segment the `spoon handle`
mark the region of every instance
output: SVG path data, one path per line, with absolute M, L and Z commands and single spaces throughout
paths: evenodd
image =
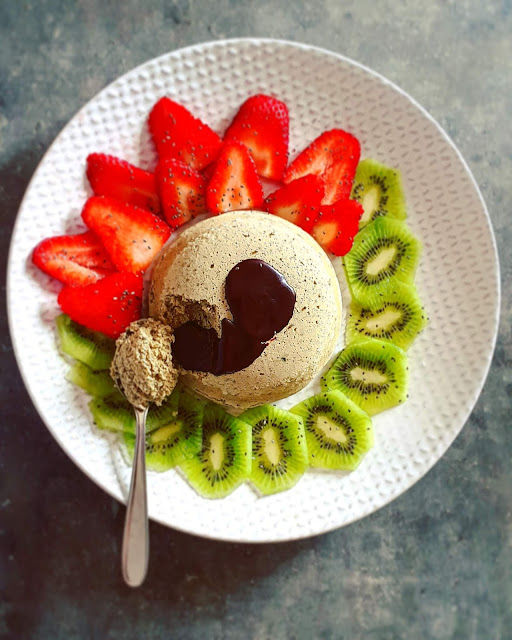
M 147 502 L 146 472 L 145 465 L 145 431 L 146 419 L 148 408 L 142 409 L 134 407 L 136 418 L 136 434 L 135 449 L 130 487 L 125 518 L 122 549 L 122 572 L 125 582 L 130 586 L 135 587 L 141 585 L 145 578 L 148 566 L 149 548 L 149 536 Z

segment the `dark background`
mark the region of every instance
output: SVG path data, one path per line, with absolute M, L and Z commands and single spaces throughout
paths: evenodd
M 0 0 L 0 251 L 4 274 L 11 231 L 24 190 L 47 146 L 79 107 L 120 74 L 155 56 L 186 45 L 224 37 L 257 36 L 291 39 L 333 49 L 381 72 L 416 98 L 444 127 L 467 159 L 488 204 L 500 251 L 503 288 L 502 322 L 496 352 L 486 386 L 465 428 L 442 460 L 408 493 L 372 516 L 336 532 L 300 542 L 261 546 L 215 543 L 151 524 L 151 565 L 146 585 L 134 592 L 123 585 L 118 565 L 124 509 L 87 479 L 57 446 L 35 411 L 19 376 L 9 338 L 4 304 L 0 316 L 1 383 L 0 458 L 0 637 L 21 639 L 194 638 L 331 638 L 375 640 L 458 638 L 468 640 L 512 638 L 512 480 L 510 418 L 512 381 L 511 286 L 512 127 L 512 3 L 508 0 L 416 3 L 404 1 L 227 1 L 114 2 L 103 0 L 25 2 Z

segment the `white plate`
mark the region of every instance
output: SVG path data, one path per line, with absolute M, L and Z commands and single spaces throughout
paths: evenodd
M 168 54 L 144 64 L 115 81 L 91 101 L 68 124 L 45 155 L 30 184 L 18 215 L 11 246 L 7 286 L 10 327 L 19 366 L 31 398 L 54 437 L 77 465 L 112 496 L 125 500 L 127 469 L 109 440 L 91 427 L 84 394 L 65 380 L 66 364 L 56 351 L 53 320 L 56 313 L 56 284 L 32 267 L 29 253 L 41 238 L 79 229 L 79 212 L 89 192 L 84 177 L 85 155 L 96 150 L 111 153 L 151 169 L 156 161 L 145 122 L 151 105 L 164 94 L 174 97 L 221 133 L 243 101 L 254 92 L 272 93 L 287 103 L 290 110 L 290 148 L 292 156 L 323 131 L 337 126 L 349 130 L 361 140 L 362 157 L 371 157 L 400 169 L 404 177 L 410 226 L 425 244 L 416 282 L 430 318 L 430 324 L 410 350 L 410 397 L 404 405 L 375 417 L 376 445 L 356 471 L 349 474 L 308 472 L 291 491 L 260 499 L 245 485 L 224 500 L 211 501 L 200 498 L 175 471 L 149 474 L 149 512 L 152 519 L 190 533 L 223 540 L 262 542 L 289 540 L 326 532 L 366 516 L 404 492 L 433 466 L 458 434 L 476 402 L 488 370 L 496 337 L 499 306 L 498 264 L 494 238 L 485 205 L 467 165 L 444 132 L 420 106 L 385 78 L 339 55 L 308 46 L 274 40 L 244 39 L 202 44 Z

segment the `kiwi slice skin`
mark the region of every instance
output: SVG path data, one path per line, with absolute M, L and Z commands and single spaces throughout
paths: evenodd
M 404 350 L 409 349 L 419 333 L 425 328 L 428 322 L 425 312 L 415 287 L 399 282 L 390 284 L 387 291 L 371 299 L 364 307 L 354 300 L 350 306 L 346 337 L 348 343 L 361 339 L 372 338 L 389 341 Z
M 408 228 L 405 223 L 388 218 L 381 218 L 377 219 L 356 235 L 351 251 L 344 258 L 344 265 L 348 282 L 353 298 L 363 306 L 369 306 L 375 298 L 386 293 L 395 282 L 403 282 L 407 284 L 413 284 L 415 274 L 421 252 L 421 243 Z
M 93 331 L 84 327 L 73 321 L 70 317 L 65 314 L 61 314 L 56 318 L 56 322 L 60 347 L 63 352 L 77 360 L 82 362 L 94 370 L 104 370 L 109 369 L 115 350 L 115 341 L 98 332 Z
M 159 426 L 146 434 L 145 450 L 147 468 L 159 472 L 167 471 L 172 468 L 195 455 L 200 451 L 202 444 L 202 426 L 204 407 L 204 403 L 185 390 L 175 389 L 168 400 L 169 404 L 176 408 L 175 415 Z M 129 455 L 132 459 L 135 447 L 135 437 L 129 433 L 124 433 L 123 437 Z
M 133 407 L 118 390 L 112 394 L 103 398 L 95 397 L 88 403 L 95 423 L 98 429 L 135 434 L 135 416 Z M 179 388 L 175 390 L 160 406 L 150 404 L 146 422 L 146 433 L 150 433 L 174 420 L 178 412 Z
M 407 357 L 404 351 L 390 342 L 372 339 L 353 342 L 341 352 L 325 375 L 321 378 L 321 386 L 323 390 L 339 390 L 371 416 L 405 402 L 407 396 L 408 378 Z
M 309 464 L 313 467 L 332 469 L 352 470 L 357 468 L 365 454 L 373 445 L 373 428 L 371 418 L 353 402 L 339 391 L 328 390 L 311 397 L 293 407 L 290 411 L 303 419 L 306 435 L 309 458 Z
M 74 365 L 71 367 L 66 376 L 67 380 L 86 391 L 89 394 L 95 397 L 105 397 L 111 395 L 116 389 L 115 385 L 108 370 L 96 370 L 92 369 L 80 361 L 76 361 Z
M 208 498 L 222 498 L 228 495 L 249 477 L 251 469 L 252 436 L 250 426 L 245 422 L 228 414 L 220 407 L 209 402 L 204 408 L 202 444 L 200 451 L 193 457 L 181 463 L 180 467 L 192 487 L 202 496 Z
M 308 455 L 304 427 L 301 418 L 289 412 L 270 405 L 263 405 L 246 411 L 238 417 L 249 424 L 252 429 L 252 465 L 250 477 L 251 482 L 263 495 L 270 495 L 290 488 L 295 485 L 308 467 Z
M 379 217 L 387 216 L 402 220 L 406 218 L 406 204 L 400 171 L 387 166 L 371 159 L 365 159 L 358 164 L 351 193 L 351 198 L 358 201 L 363 207 L 364 211 L 359 224 L 360 229 Z

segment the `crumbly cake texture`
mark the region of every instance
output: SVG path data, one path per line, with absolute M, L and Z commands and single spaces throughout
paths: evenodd
M 118 387 L 132 405 L 139 407 L 146 407 L 150 402 L 160 405 L 167 396 L 172 392 L 178 380 L 178 372 L 173 364 L 171 346 L 174 339 L 172 328 L 152 318 L 148 318 L 131 323 L 124 333 L 116 340 L 116 349 L 110 372 L 113 379 Z
M 188 386 L 200 394 L 228 408 L 241 410 L 290 396 L 305 386 L 327 362 L 336 344 L 340 332 L 342 305 L 338 280 L 330 261 L 321 247 L 302 229 L 274 215 L 252 210 L 219 215 L 199 222 L 185 230 L 163 250 L 154 267 L 149 294 L 149 316 L 159 319 L 175 328 L 187 320 L 192 320 L 206 328 L 214 328 L 220 336 L 222 318 L 232 318 L 225 296 L 224 283 L 229 271 L 241 261 L 252 258 L 262 259 L 281 273 L 296 293 L 296 303 L 291 321 L 268 345 L 263 353 L 248 367 L 235 373 L 218 376 L 208 373 L 180 370 L 180 378 Z

